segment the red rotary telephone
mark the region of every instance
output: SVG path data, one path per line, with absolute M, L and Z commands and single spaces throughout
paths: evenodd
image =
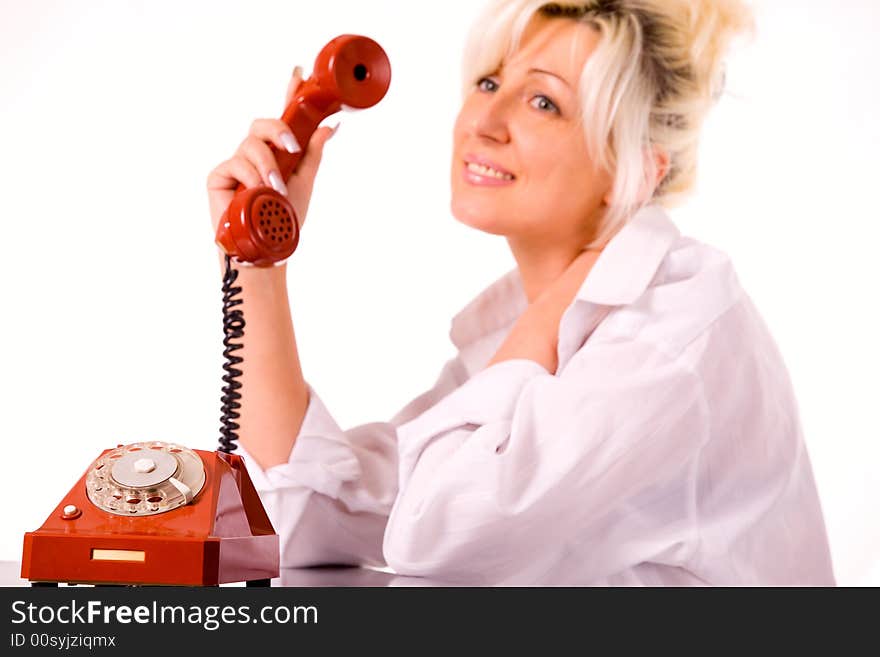
M 330 41 L 317 56 L 311 77 L 302 83 L 281 118 L 291 129 L 298 143 L 305 148 L 312 134 L 324 119 L 345 107 L 361 109 L 375 105 L 384 97 L 390 85 L 391 71 L 389 60 L 381 47 L 372 39 L 355 35 L 342 35 Z M 216 242 L 226 254 L 242 262 L 264 267 L 285 260 L 295 251 L 299 238 L 299 224 L 295 211 L 287 198 L 270 187 L 262 186 L 248 189 L 240 183 L 233 199 L 218 225 Z M 270 145 L 280 169 L 282 180 L 286 181 L 301 159 L 303 152 L 289 153 Z
M 220 222 L 215 240 L 227 254 L 227 272 L 224 283 L 225 366 L 221 446 L 217 452 L 194 450 L 175 443 L 151 441 L 118 446 L 101 454 L 37 531 L 25 533 L 21 574 L 35 585 L 56 585 L 60 582 L 96 584 L 205 585 L 244 581 L 251 585 L 267 585 L 279 572 L 279 541 L 240 455 L 234 454 L 241 383 L 235 379 L 243 373 L 234 367 L 243 360 L 232 353 L 242 345 L 231 340 L 243 336 L 244 318 L 233 285 L 238 272 L 229 267 L 231 259 L 266 267 L 290 257 L 297 245 L 300 226 L 290 201 L 270 187 L 246 188 L 241 184 Z M 312 77 L 303 82 L 282 117 L 304 147 L 321 121 L 344 107 L 367 108 L 381 101 L 390 85 L 390 64 L 382 48 L 370 38 L 345 34 L 330 41 L 317 56 Z M 302 152 L 292 154 L 274 149 L 282 178 L 286 180 L 302 158 Z

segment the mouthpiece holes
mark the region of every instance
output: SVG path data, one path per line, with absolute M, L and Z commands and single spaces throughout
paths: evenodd
M 276 243 L 279 247 L 291 239 L 293 232 L 293 223 L 292 218 L 285 206 L 273 199 L 262 199 L 254 211 L 258 214 L 258 231 L 262 239 Z
M 353 72 L 354 76 L 357 81 L 363 81 L 367 78 L 368 72 L 367 68 L 362 64 L 357 64 L 354 68 Z

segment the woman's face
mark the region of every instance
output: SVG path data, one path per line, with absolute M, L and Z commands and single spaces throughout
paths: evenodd
M 571 20 L 534 16 L 525 32 L 519 49 L 495 71 L 480 80 L 466 98 L 455 123 L 452 171 L 452 212 L 458 220 L 479 230 L 535 244 L 578 242 L 582 247 L 593 238 L 603 202 L 611 187 L 611 176 L 597 169 L 588 151 L 580 116 L 578 84 L 583 66 L 597 45 L 599 34 L 590 26 Z

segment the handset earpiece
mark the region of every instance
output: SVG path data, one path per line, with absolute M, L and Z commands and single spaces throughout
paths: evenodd
M 390 84 L 391 72 L 389 60 L 380 45 L 367 37 L 355 35 L 341 35 L 327 43 L 316 58 L 311 76 L 302 83 L 281 118 L 290 128 L 299 144 L 305 149 L 312 135 L 322 121 L 345 107 L 361 109 L 375 105 L 384 97 Z M 299 239 L 299 223 L 294 209 L 286 197 L 267 185 L 248 189 L 241 183 L 219 223 L 215 240 L 225 253 L 239 262 L 265 267 L 286 260 L 296 249 Z M 270 145 L 279 167 L 282 180 L 286 181 L 303 156 L 303 151 L 290 153 Z

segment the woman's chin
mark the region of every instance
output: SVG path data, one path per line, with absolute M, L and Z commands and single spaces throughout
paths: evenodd
M 507 234 L 509 228 L 502 219 L 494 213 L 483 211 L 470 207 L 465 208 L 456 206 L 453 202 L 452 207 L 452 213 L 456 220 L 465 225 L 472 228 L 489 234 L 502 236 Z

